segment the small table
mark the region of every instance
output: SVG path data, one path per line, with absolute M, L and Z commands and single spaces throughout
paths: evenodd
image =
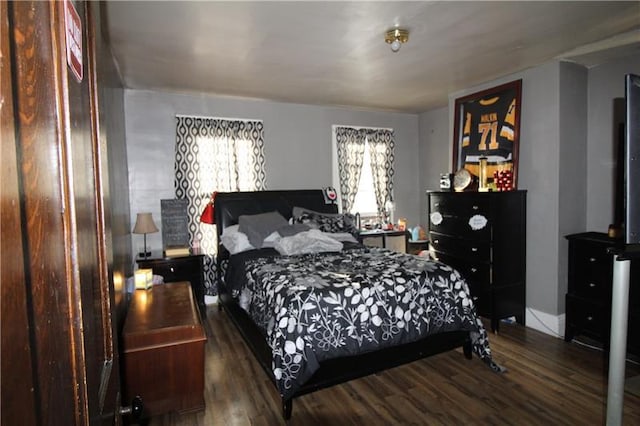
M 125 400 L 129 400 L 138 395 L 142 397 L 146 414 L 153 415 L 174 411 L 182 412 L 198 410 L 205 408 L 204 393 L 204 347 L 206 337 L 189 282 L 178 282 L 157 285 L 148 290 L 136 290 L 132 298 L 123 331 L 123 359 Z
M 153 274 L 163 276 L 165 282 L 190 281 L 203 321 L 206 317 L 206 306 L 204 300 L 205 290 L 204 275 L 203 271 L 204 255 L 192 255 L 176 257 L 165 257 L 162 251 L 153 251 L 150 257 L 144 258 L 138 257 L 136 260 L 139 268 L 152 269 Z
M 429 249 L 429 240 L 409 240 L 408 243 L 408 253 L 414 254 L 418 254 L 423 251 Z
M 364 245 L 369 246 L 386 248 L 400 252 L 405 253 L 407 252 L 407 243 L 409 234 L 408 231 L 392 230 L 368 230 L 364 231 L 361 231 L 359 235 L 360 242 Z

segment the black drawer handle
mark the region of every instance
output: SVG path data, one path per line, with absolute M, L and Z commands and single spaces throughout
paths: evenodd
M 597 259 L 593 257 L 592 257 L 588 260 L 591 262 L 595 262 Z
M 588 320 L 586 321 L 592 321 L 593 319 L 593 317 L 592 316 L 588 316 L 586 319 Z
M 476 205 L 473 205 L 472 208 L 473 210 L 477 210 L 480 208 Z
M 435 244 L 439 244 L 439 240 L 438 239 L 434 239 L 436 240 L 433 240 L 434 245 Z
M 170 270 L 171 272 L 175 272 L 173 265 L 172 267 L 171 265 Z
M 473 252 L 477 252 L 478 250 L 478 248 L 474 247 L 472 247 L 471 250 Z
M 472 274 L 473 273 L 477 272 L 477 268 L 473 267 L 471 269 Z
M 595 288 L 596 286 L 596 284 L 594 283 L 589 283 L 589 287 L 591 288 Z

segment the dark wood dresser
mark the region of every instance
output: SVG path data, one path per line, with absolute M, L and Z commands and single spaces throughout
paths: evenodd
M 430 252 L 433 257 L 457 269 L 468 282 L 479 315 L 490 318 L 492 331 L 497 332 L 500 319 L 514 316 L 519 324 L 524 324 L 525 318 L 526 236 L 526 190 L 505 192 L 448 192 L 428 191 L 428 212 Z
M 600 343 L 605 348 L 609 346 L 610 332 L 612 289 L 613 269 L 613 254 L 609 253 L 608 248 L 621 244 L 620 240 L 611 239 L 605 233 L 591 232 L 585 232 L 566 236 L 569 243 L 568 262 L 568 291 L 566 295 L 566 314 L 565 341 L 570 341 L 577 335 L 583 335 Z M 627 351 L 640 357 L 640 289 L 638 281 L 640 277 L 640 260 L 631 260 L 629 291 L 629 305 Z
M 154 251 L 150 257 L 146 258 L 137 258 L 136 261 L 139 268 L 149 268 L 153 270 L 153 274 L 163 276 L 164 282 L 187 281 L 191 283 L 202 319 L 206 317 L 206 306 L 204 301 L 205 289 L 203 267 L 204 255 L 193 255 L 178 257 L 165 257 L 162 252 L 158 252 Z
M 205 405 L 204 396 L 204 348 L 206 337 L 189 282 L 178 282 L 153 286 L 151 290 L 136 290 L 129 308 L 123 332 L 123 356 L 125 401 L 139 395 L 143 398 L 145 413 L 152 416 L 173 411 L 182 412 L 203 409 Z

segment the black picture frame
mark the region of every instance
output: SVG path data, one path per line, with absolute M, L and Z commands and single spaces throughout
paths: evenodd
M 452 167 L 454 172 L 464 168 L 474 175 L 479 176 L 479 157 L 487 157 L 487 176 L 492 179 L 494 170 L 512 170 L 513 184 L 511 189 L 517 189 L 519 141 L 520 133 L 520 116 L 522 96 L 522 80 L 520 79 L 455 99 L 453 155 Z

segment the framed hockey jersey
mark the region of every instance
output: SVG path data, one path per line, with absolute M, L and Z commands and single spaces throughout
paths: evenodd
M 496 176 L 506 173 L 511 177 L 511 189 L 517 189 L 517 176 L 522 80 L 517 80 L 508 83 L 459 98 L 455 100 L 454 128 L 453 172 L 463 168 L 476 176 L 480 176 L 480 158 L 486 158 L 486 174 L 490 181 Z

